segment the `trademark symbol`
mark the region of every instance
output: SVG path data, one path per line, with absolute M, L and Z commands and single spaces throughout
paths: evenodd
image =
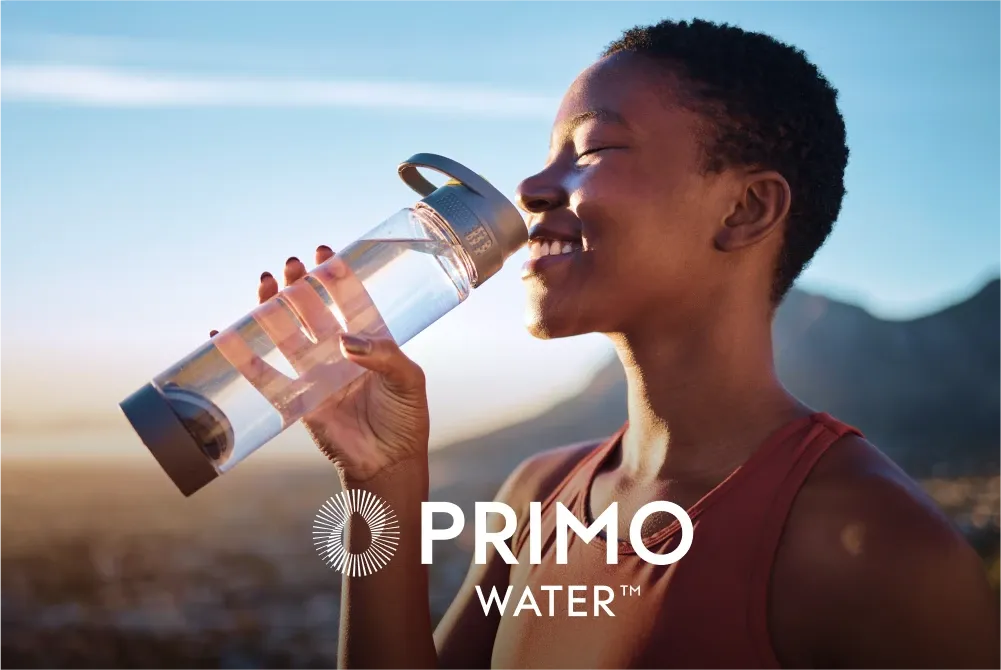
M 641 586 L 624 585 L 620 585 L 623 596 L 639 596 L 641 593 Z

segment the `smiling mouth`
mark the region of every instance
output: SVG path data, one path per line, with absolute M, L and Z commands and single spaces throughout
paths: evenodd
M 526 279 L 533 276 L 541 276 L 547 268 L 566 265 L 578 261 L 583 254 L 587 252 L 582 241 L 571 241 L 540 238 L 532 239 L 529 245 L 529 259 L 522 268 L 522 278 Z
M 583 250 L 583 245 L 579 242 L 562 241 L 558 240 L 536 239 L 529 244 L 529 251 L 530 259 L 536 259 L 548 256 L 568 256 Z

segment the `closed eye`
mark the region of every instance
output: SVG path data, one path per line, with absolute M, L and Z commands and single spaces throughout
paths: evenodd
M 576 162 L 587 156 L 597 154 L 601 152 L 610 150 L 623 148 L 624 147 L 610 146 L 605 147 L 598 147 L 586 150 L 579 153 L 575 158 Z
M 598 147 L 590 149 L 581 152 L 576 156 L 577 160 L 588 155 L 594 154 L 604 150 L 606 147 Z

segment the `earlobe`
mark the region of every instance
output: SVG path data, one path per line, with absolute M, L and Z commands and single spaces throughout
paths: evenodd
M 776 171 L 754 173 L 749 175 L 730 215 L 725 219 L 716 236 L 715 243 L 716 248 L 722 251 L 733 251 L 756 244 L 770 236 L 787 218 L 791 202 L 791 191 L 787 181 Z

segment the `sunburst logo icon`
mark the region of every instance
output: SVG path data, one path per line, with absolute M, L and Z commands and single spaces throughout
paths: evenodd
M 346 490 L 324 502 L 315 518 L 313 528 L 314 543 L 321 558 L 331 567 L 350 577 L 370 575 L 386 566 L 396 551 L 399 540 L 399 524 L 395 514 L 386 502 L 370 492 L 361 490 Z M 368 527 L 371 537 L 367 547 L 359 553 L 352 553 L 345 548 L 344 536 L 351 519 L 355 514 L 359 515 Z

